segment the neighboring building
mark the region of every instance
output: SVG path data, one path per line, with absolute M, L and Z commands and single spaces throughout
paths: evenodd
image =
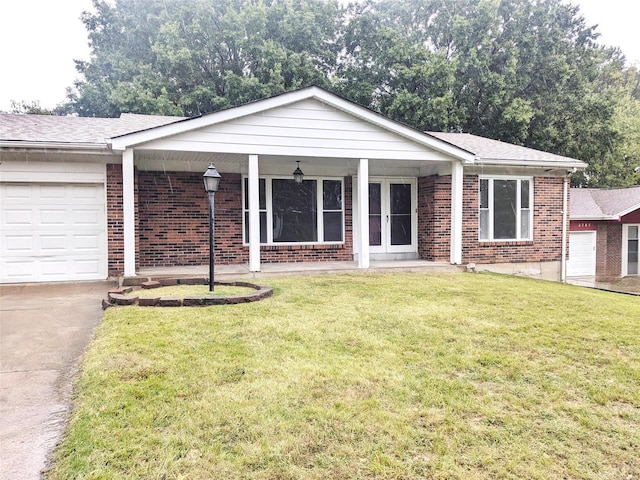
M 599 279 L 615 278 L 639 274 L 638 263 L 640 219 L 640 186 L 626 188 L 610 189 L 571 189 L 570 254 L 567 273 L 570 276 L 595 276 Z
M 216 197 L 216 264 L 247 264 L 250 271 L 260 271 L 262 263 L 312 261 L 354 261 L 363 269 L 376 259 L 419 259 L 457 264 L 475 263 L 480 268 L 529 274 L 558 280 L 562 277 L 567 239 L 568 173 L 587 166 L 581 161 L 465 134 L 422 133 L 316 87 L 311 87 L 192 119 L 124 114 L 118 119 L 13 115 L 0 115 L 0 195 L 1 205 L 0 282 L 21 282 L 96 279 L 119 275 L 132 276 L 142 267 L 206 265 L 208 260 L 208 202 L 201 177 L 211 160 L 223 176 Z M 291 176 L 298 163 L 305 174 L 301 185 Z

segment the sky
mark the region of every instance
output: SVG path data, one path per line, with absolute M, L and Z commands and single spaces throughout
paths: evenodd
M 83 11 L 92 9 L 92 0 L 0 0 L 0 111 L 9 111 L 12 101 L 37 101 L 45 108 L 53 108 L 66 100 L 66 90 L 78 76 L 75 70 L 74 59 L 89 60 L 89 48 L 87 44 L 87 33 L 79 18 Z M 640 2 L 636 0 L 566 0 L 579 6 L 589 25 L 597 24 L 601 43 L 620 47 L 630 63 L 640 65 L 640 31 L 637 26 L 640 15 Z

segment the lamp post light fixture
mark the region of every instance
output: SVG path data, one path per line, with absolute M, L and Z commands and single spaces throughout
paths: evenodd
M 209 291 L 214 291 L 214 255 L 215 251 L 214 228 L 214 197 L 215 193 L 218 189 L 221 176 L 216 169 L 212 161 L 203 176 L 205 190 L 208 194 L 209 200 L 209 235 L 210 239 L 209 258 Z
M 297 161 L 297 166 L 293 173 L 294 181 L 295 179 L 296 184 L 302 184 L 304 175 L 303 171 L 300 168 L 300 161 Z

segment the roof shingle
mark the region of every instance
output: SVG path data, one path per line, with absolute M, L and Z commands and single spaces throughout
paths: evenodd
M 138 131 L 182 120 L 182 117 L 174 117 L 123 113 L 119 118 L 74 117 L 68 116 L 38 115 L 0 114 L 0 141 L 14 141 L 55 143 L 106 144 L 106 139 L 119 135 Z
M 608 189 L 572 188 L 570 198 L 570 215 L 572 219 L 590 219 L 594 220 L 605 219 L 619 219 L 620 217 L 640 208 L 640 186 L 635 187 Z
M 480 160 L 490 163 L 492 161 L 503 162 L 516 161 L 525 163 L 530 162 L 539 162 L 565 164 L 569 163 L 581 167 L 585 167 L 584 162 L 574 159 L 526 147 L 520 146 L 467 133 L 426 132 L 430 135 L 454 145 L 478 156 Z

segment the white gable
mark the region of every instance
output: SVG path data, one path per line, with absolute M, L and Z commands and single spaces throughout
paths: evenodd
M 315 99 L 306 99 L 298 102 L 247 115 L 138 145 L 137 150 L 159 150 L 201 152 L 209 152 L 317 157 L 423 160 L 452 160 L 449 156 L 376 125 L 370 123 Z

